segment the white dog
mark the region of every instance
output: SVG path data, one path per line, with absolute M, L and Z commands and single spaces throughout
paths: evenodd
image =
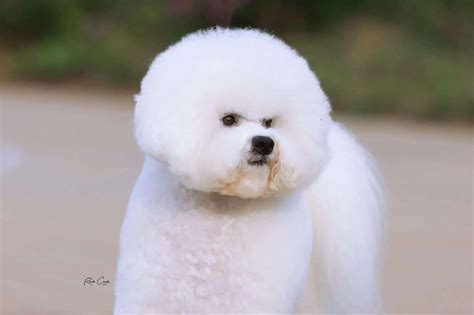
M 154 61 L 142 82 L 140 94 L 136 97 L 135 126 L 136 139 L 145 156 L 143 169 L 132 194 L 122 229 L 116 288 L 115 314 L 202 313 L 288 313 L 300 311 L 318 311 L 297 308 L 302 295 L 317 300 L 320 312 L 372 313 L 378 307 L 378 290 L 376 272 L 381 201 L 381 192 L 369 156 L 346 130 L 330 118 L 330 103 L 305 60 L 283 42 L 268 34 L 253 30 L 214 29 L 189 35 L 159 55 Z M 317 287 L 313 292 L 303 292 L 309 287 Z

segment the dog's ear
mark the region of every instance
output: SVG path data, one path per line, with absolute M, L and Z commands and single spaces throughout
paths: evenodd
M 134 133 L 136 141 L 141 151 L 146 155 L 162 162 L 167 163 L 167 159 L 164 153 L 163 144 L 160 139 L 157 128 L 152 128 L 157 124 L 154 113 L 150 109 L 151 104 L 146 104 L 147 100 L 141 93 L 134 96 L 135 103 L 134 120 Z
M 136 94 L 134 97 L 135 102 L 134 117 L 134 133 L 135 139 L 141 151 L 146 154 L 148 150 L 148 141 L 144 138 L 146 137 L 145 126 L 143 126 L 147 123 L 143 121 L 144 111 L 144 106 L 142 103 L 143 98 L 141 94 Z
M 322 294 L 320 303 L 327 313 L 380 313 L 381 305 L 378 280 L 379 252 L 382 219 L 385 206 L 383 193 L 377 168 L 369 153 L 355 141 L 351 134 L 341 126 L 334 124 L 329 135 L 329 146 L 332 157 L 321 175 L 307 192 L 307 199 L 312 210 L 314 236 L 313 253 L 318 272 L 317 284 L 318 291 Z

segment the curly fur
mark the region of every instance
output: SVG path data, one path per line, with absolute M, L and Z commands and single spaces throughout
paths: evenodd
M 345 129 L 331 120 L 329 103 L 316 77 L 304 59 L 279 39 L 257 30 L 227 29 L 220 28 L 190 34 L 162 53 L 154 60 L 142 82 L 140 94 L 136 96 L 135 133 L 138 145 L 145 155 L 145 163 L 131 197 L 122 230 L 117 276 L 115 314 L 294 312 L 372 312 L 379 306 L 376 271 L 380 213 L 382 196 L 370 157 Z M 275 147 L 264 165 L 257 166 L 246 163 L 251 155 L 251 139 L 255 136 L 265 136 L 274 139 Z M 222 125 L 222 116 L 234 112 L 239 118 L 237 125 L 230 127 Z M 318 309 L 307 309 L 302 297 L 317 299 Z M 269 128 L 261 122 L 271 118 L 274 124 Z

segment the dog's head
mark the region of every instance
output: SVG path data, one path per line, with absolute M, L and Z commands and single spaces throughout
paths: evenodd
M 315 76 L 303 58 L 281 41 L 267 34 L 253 30 L 214 29 L 189 35 L 169 48 L 155 59 L 142 82 L 140 94 L 136 98 L 135 124 L 137 141 L 144 153 L 167 164 L 170 170 L 177 175 L 186 187 L 205 192 L 213 192 L 247 198 L 265 196 L 301 188 L 312 182 L 321 170 L 327 157 L 327 128 L 330 122 L 330 106 Z

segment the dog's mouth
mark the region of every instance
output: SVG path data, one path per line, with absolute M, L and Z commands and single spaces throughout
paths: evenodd
M 247 161 L 249 165 L 254 166 L 262 166 L 266 164 L 267 164 L 267 157 L 263 155 L 257 154 L 255 155 L 254 155 Z

